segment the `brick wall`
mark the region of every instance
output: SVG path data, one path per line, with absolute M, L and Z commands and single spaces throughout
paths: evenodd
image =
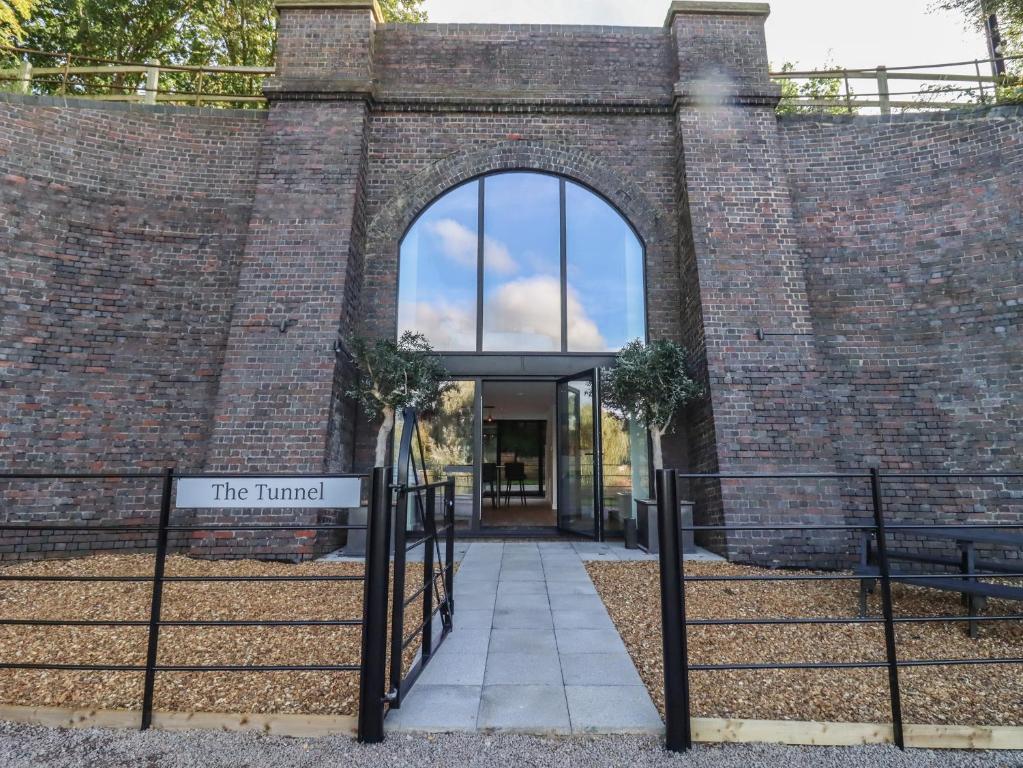
M 666 461 L 695 470 L 832 472 L 863 469 L 1017 468 L 1021 419 L 1021 114 L 1007 110 L 958 117 L 776 118 L 777 88 L 767 81 L 763 7 L 753 4 L 724 13 L 676 3 L 664 29 L 377 24 L 365 1 L 306 8 L 286 3 L 281 11 L 279 72 L 268 85 L 269 113 L 151 108 L 117 109 L 20 97 L 0 100 L 0 302 L 0 443 L 3 467 L 139 469 L 165 465 L 233 471 L 318 471 L 367 468 L 376 432 L 343 396 L 353 373 L 334 343 L 354 333 L 389 336 L 395 332 L 398 246 L 409 223 L 433 199 L 459 182 L 496 170 L 531 169 L 566 175 L 605 195 L 632 222 L 646 246 L 649 335 L 682 340 L 710 385 L 710 398 L 683 414 Z M 692 484 L 699 522 L 786 524 L 859 520 L 868 508 L 864 483 L 806 480 Z M 995 514 L 1019 520 L 1020 489 L 979 482 L 972 486 L 889 486 L 891 512 L 957 519 Z M 140 487 L 95 488 L 92 495 L 55 485 L 39 497 L 8 487 L 5 511 L 27 516 L 110 513 L 137 519 L 159 490 L 140 481 Z M 737 559 L 786 564 L 840 562 L 852 551 L 849 536 L 775 532 L 708 537 L 705 542 Z M 187 546 L 196 554 L 304 559 L 337 545 L 337 538 L 304 534 L 269 537 L 192 536 Z M 0 556 L 139 544 L 132 541 L 1 541 Z M 283 511 L 261 518 L 313 525 L 336 516 Z M 253 519 L 251 511 L 189 518 L 214 522 Z
M 1023 110 L 1002 109 L 973 113 L 885 118 L 788 118 L 780 122 L 792 198 L 800 224 L 799 239 L 805 253 L 817 346 L 825 360 L 830 436 L 838 467 L 846 471 L 871 465 L 900 471 L 1018 470 L 1023 409 L 1023 120 Z M 1023 482 L 982 480 L 926 484 L 918 480 L 892 482 L 887 506 L 892 515 L 945 522 L 989 519 L 1023 521 Z M 861 482 L 845 490 L 850 510 L 866 492 Z
M 195 470 L 203 466 L 239 264 L 247 231 L 264 116 L 258 113 L 164 108 L 126 109 L 79 102 L 4 96 L 0 102 L 0 371 L 0 467 L 7 470 L 122 471 L 168 466 Z M 20 500 L 4 507 L 7 514 L 107 514 L 137 517 L 141 508 L 157 509 L 150 492 L 141 505 L 82 489 L 47 492 L 26 500 L 27 482 L 6 489 Z M 7 541 L 0 554 L 21 546 Z M 46 549 L 48 543 L 35 541 L 32 549 Z

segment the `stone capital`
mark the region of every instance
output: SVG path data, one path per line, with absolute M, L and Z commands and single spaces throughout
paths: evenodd
M 283 9 L 306 9 L 339 8 L 355 10 L 371 10 L 375 23 L 384 23 L 383 13 L 377 0 L 276 0 L 275 7 L 279 12 Z
M 663 26 L 670 27 L 677 15 L 738 15 L 767 17 L 770 13 L 770 4 L 760 2 L 715 2 L 708 0 L 675 0 L 670 6 Z

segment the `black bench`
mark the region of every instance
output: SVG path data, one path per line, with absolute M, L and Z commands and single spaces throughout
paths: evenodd
M 977 580 L 985 575 L 1006 574 L 1023 574 L 1023 562 L 997 561 L 977 561 L 974 553 L 975 543 L 997 544 L 1013 546 L 1021 537 L 983 529 L 973 530 L 962 528 L 930 528 L 914 530 L 914 535 L 955 541 L 961 550 L 960 559 L 888 550 L 888 561 L 908 561 L 959 568 L 959 574 L 940 574 L 928 575 L 906 572 L 896 568 L 891 569 L 891 580 L 904 584 L 960 593 L 971 620 L 984 607 L 988 598 L 993 598 L 1023 602 L 1023 585 L 985 582 Z M 872 533 L 864 531 L 861 536 L 860 564 L 854 569 L 854 574 L 861 576 L 859 602 L 860 616 L 865 618 L 867 611 L 867 594 L 872 592 L 881 572 L 872 555 Z M 972 620 L 968 624 L 970 638 L 977 638 L 977 622 Z

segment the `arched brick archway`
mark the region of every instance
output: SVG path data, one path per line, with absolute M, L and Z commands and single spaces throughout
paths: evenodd
M 413 178 L 378 210 L 368 225 L 365 255 L 366 272 L 363 291 L 362 332 L 369 337 L 393 334 L 397 321 L 397 272 L 400 241 L 418 214 L 443 193 L 459 184 L 489 173 L 511 170 L 530 170 L 560 175 L 589 187 L 616 207 L 635 229 L 645 247 L 649 275 L 650 264 L 663 264 L 674 252 L 672 229 L 634 180 L 612 170 L 598 156 L 575 150 L 555 147 L 539 142 L 509 140 L 495 144 L 484 150 L 450 157 L 440 161 Z M 657 335 L 675 330 L 659 328 L 653 325 L 651 333 Z

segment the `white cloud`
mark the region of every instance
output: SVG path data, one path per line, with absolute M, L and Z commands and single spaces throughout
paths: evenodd
M 560 349 L 560 285 L 558 279 L 550 276 L 533 276 L 508 282 L 495 291 L 485 305 L 485 345 L 487 349 L 509 351 L 519 350 L 556 351 Z M 602 352 L 608 346 L 594 322 L 590 319 L 575 293 L 570 290 L 567 303 L 569 336 L 575 348 Z
M 459 222 L 449 218 L 445 218 L 428 224 L 428 230 L 440 239 L 442 252 L 446 258 L 461 266 L 468 267 L 475 267 L 477 260 L 477 235 Z
M 477 256 L 478 242 L 476 233 L 452 218 L 444 218 L 427 225 L 427 230 L 439 239 L 443 255 L 452 262 L 462 267 L 475 268 L 477 264 Z M 484 238 L 484 261 L 486 269 L 502 275 L 514 274 L 520 268 L 503 242 L 489 236 Z
M 518 271 L 518 265 L 506 246 L 500 241 L 487 235 L 484 239 L 484 264 L 486 269 L 502 275 L 510 275 Z
M 476 350 L 476 326 L 475 309 L 470 310 L 441 301 L 436 302 L 420 302 L 402 306 L 399 319 L 399 335 L 407 329 L 423 333 L 435 349 L 442 351 Z

